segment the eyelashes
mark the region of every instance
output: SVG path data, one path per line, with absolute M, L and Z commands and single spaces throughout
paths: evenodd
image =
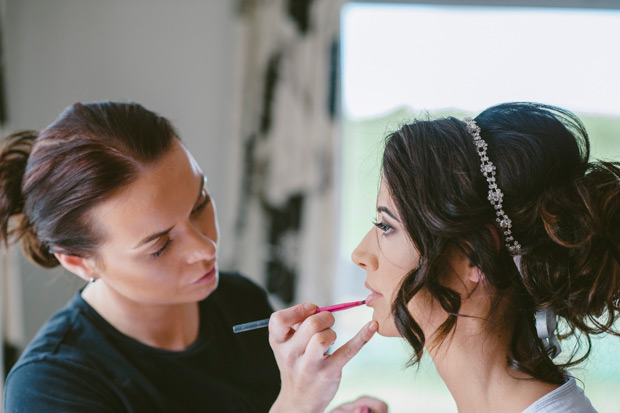
M 373 220 L 373 225 L 379 229 L 384 235 L 388 235 L 389 234 L 393 231 L 393 227 L 384 221 L 379 221 Z
M 153 258 L 157 258 L 161 256 L 173 241 L 172 239 L 168 238 L 162 247 L 156 251 L 150 254 L 148 255 Z
M 207 192 L 206 193 L 206 189 L 203 193 L 204 198 L 200 204 L 195 207 L 191 214 L 195 215 L 199 213 L 211 202 L 211 198 Z
M 199 215 L 211 201 L 211 198 L 205 190 L 203 193 L 204 198 L 200 204 L 195 207 L 191 214 L 193 216 Z M 154 252 L 149 254 L 149 258 L 155 259 L 163 255 L 173 241 L 172 239 L 168 237 L 164 244 L 163 244 L 161 248 Z

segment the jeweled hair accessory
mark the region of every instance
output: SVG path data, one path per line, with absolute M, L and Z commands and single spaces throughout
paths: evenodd
M 512 223 L 503 209 L 503 192 L 498 188 L 496 180 L 496 168 L 487 155 L 487 144 L 480 136 L 480 128 L 472 118 L 466 118 L 462 120 L 466 125 L 468 132 L 472 135 L 481 163 L 480 169 L 489 185 L 488 199 L 496 211 L 496 220 L 503 229 L 505 244 L 509 252 L 513 255 L 513 259 L 520 274 L 523 277 L 520 252 L 521 246 L 514 238 L 511 231 Z M 557 325 L 555 313 L 550 309 L 544 309 L 536 312 L 536 328 L 538 337 L 542 340 L 544 346 L 550 357 L 553 358 L 560 354 L 561 348 L 555 332 Z
M 487 155 L 487 143 L 480 137 L 480 128 L 472 118 L 466 118 L 462 120 L 466 125 L 468 130 L 473 137 L 481 163 L 480 169 L 486 180 L 489 188 L 488 195 L 488 199 L 496 211 L 496 219 L 503 231 L 505 244 L 509 252 L 514 255 L 519 254 L 521 246 L 514 238 L 511 230 L 512 226 L 512 222 L 503 209 L 503 193 L 498 187 L 496 181 L 496 168 L 492 161 L 490 161 Z

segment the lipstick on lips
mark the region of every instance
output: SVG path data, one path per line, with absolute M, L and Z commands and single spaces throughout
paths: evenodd
M 209 283 L 214 279 L 217 273 L 217 267 L 213 266 L 210 270 L 201 277 L 198 279 L 192 282 L 192 285 L 200 285 L 204 284 Z
M 233 326 L 233 333 L 239 333 L 244 331 L 248 331 L 268 326 L 269 318 L 260 320 Z M 363 301 L 358 301 L 345 303 L 319 308 L 316 311 L 316 313 L 327 311 L 333 312 L 340 311 L 350 308 L 356 307 L 365 304 L 365 300 L 361 300 Z
M 364 285 L 367 289 L 371 291 L 371 295 L 370 293 L 365 300 L 366 303 L 369 307 L 371 303 L 371 302 L 380 297 L 382 297 L 382 294 L 381 294 L 370 287 L 366 281 L 364 284 Z

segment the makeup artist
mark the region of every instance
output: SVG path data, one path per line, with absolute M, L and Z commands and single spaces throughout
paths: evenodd
M 4 405 L 6 412 L 267 412 L 280 390 L 280 377 L 265 329 L 234 335 L 230 326 L 250 320 L 268 317 L 272 311 L 261 288 L 239 275 L 219 273 L 217 260 L 218 230 L 215 205 L 206 186 L 207 178 L 180 140 L 169 121 L 135 103 L 96 102 L 69 106 L 47 129 L 15 133 L 4 140 L 0 156 L 0 244 L 20 240 L 25 255 L 46 269 L 61 266 L 88 282 L 58 313 L 45 323 L 8 375 Z

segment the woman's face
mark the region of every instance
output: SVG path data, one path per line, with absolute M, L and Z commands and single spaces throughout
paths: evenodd
M 218 230 L 215 206 L 205 186 L 206 179 L 195 161 L 178 140 L 174 139 L 171 149 L 155 164 L 142 172 L 138 179 L 113 197 L 94 209 L 92 215 L 96 228 L 102 231 L 105 239 L 91 262 L 94 278 L 100 279 L 108 289 L 129 300 L 146 304 L 173 304 L 195 302 L 203 299 L 217 288 L 218 278 L 217 260 Z
M 377 217 L 375 226 L 366 235 L 352 254 L 352 261 L 366 271 L 367 275 L 365 285 L 371 292 L 366 301 L 366 305 L 374 308 L 373 319 L 379 323 L 378 333 L 385 336 L 400 336 L 394 323 L 391 308 L 395 293 L 404 277 L 412 270 L 417 267 L 419 260 L 419 254 L 409 237 L 403 225 L 384 179 L 382 179 L 377 200 Z

